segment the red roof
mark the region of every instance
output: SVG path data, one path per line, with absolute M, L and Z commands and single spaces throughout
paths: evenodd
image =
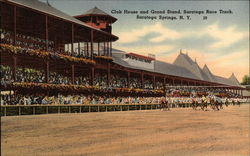
M 150 57 L 141 55 L 134 53 L 129 53 L 126 55 L 132 56 L 146 60 L 153 61 L 151 60 L 155 60 L 155 58 Z

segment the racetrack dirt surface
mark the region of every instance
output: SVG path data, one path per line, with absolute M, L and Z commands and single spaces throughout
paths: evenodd
M 250 155 L 249 142 L 249 104 L 244 104 L 240 106 L 230 106 L 218 111 L 195 111 L 190 108 L 176 108 L 169 111 L 151 110 L 116 112 L 84 113 L 80 114 L 59 114 L 1 117 L 1 151 L 3 156 L 56 156 L 61 155 L 65 156 L 114 155 L 122 155 L 126 156 L 137 155 L 160 156 L 164 155 L 175 156 L 207 156 L 215 155 L 218 156 L 246 156 Z

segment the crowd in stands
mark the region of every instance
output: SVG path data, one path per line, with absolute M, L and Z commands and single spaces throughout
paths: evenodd
M 48 47 L 47 51 L 52 52 L 56 51 L 57 52 L 60 54 L 72 56 L 80 58 L 90 58 L 91 56 L 87 49 L 90 51 L 90 43 L 85 42 L 83 47 L 81 47 L 79 51 L 78 46 L 74 45 L 72 53 L 71 50 L 71 44 L 65 45 L 64 49 L 54 49 L 55 45 L 55 43 L 54 42 L 49 40 L 48 43 Z M 44 39 L 26 35 L 21 34 L 17 33 L 16 36 L 16 46 L 19 46 L 26 49 L 33 49 L 46 50 L 46 40 Z M 1 43 L 5 44 L 9 44 L 12 45 L 14 41 L 13 40 L 13 33 L 9 31 L 6 31 L 2 29 L 0 29 L 1 39 Z M 101 54 L 104 55 L 103 52 L 103 48 L 101 48 Z M 94 55 L 98 55 L 96 53 L 95 51 Z M 88 49 L 87 47 L 88 45 Z
M 33 95 L 22 95 L 4 94 L 6 95 L 1 95 L 1 105 L 22 105 L 47 104 L 160 104 L 163 97 L 117 97 L 99 96 L 91 95 L 93 96 L 79 95 L 66 95 L 68 96 L 58 94 L 58 96 Z M 196 102 L 201 103 L 203 97 L 168 97 L 167 95 L 166 100 L 171 104 L 191 104 L 193 100 L 198 101 Z M 215 98 L 218 99 L 224 103 L 227 101 L 230 102 L 234 101 L 235 102 L 250 102 L 250 99 L 234 98 L 220 98 L 213 95 L 209 95 L 205 97 L 207 102 L 210 103 L 211 98 Z
M 55 72 L 50 72 L 49 75 L 49 83 L 58 84 L 70 84 L 71 82 L 71 78 L 66 76 L 64 76 Z M 32 82 L 31 80 L 30 82 Z
M 127 82 L 128 84 L 127 79 L 126 77 L 125 77 L 112 74 L 111 73 L 110 83 L 111 81 L 110 87 L 117 88 L 126 88 L 127 86 Z
M 92 95 L 94 96 L 76 95 L 70 95 L 66 96 L 62 95 L 54 96 L 42 96 L 44 95 L 37 96 L 33 96 L 25 95 L 27 96 L 16 95 L 16 96 L 5 94 L 7 95 L 1 95 L 1 105 L 7 105 L 5 104 L 12 105 L 18 105 L 16 104 L 22 105 L 43 104 L 145 104 L 156 103 L 160 103 L 160 97 L 114 97 L 102 96 L 98 96 Z
M 1 85 L 5 85 L 6 83 L 10 83 L 12 80 L 13 82 L 12 77 L 12 71 L 10 67 L 8 66 L 2 66 L 1 64 L 0 69 L 1 81 Z
M 28 49 L 44 49 L 45 51 L 46 44 L 46 40 L 41 38 L 25 35 L 17 33 L 16 36 L 16 46 L 19 46 L 24 47 Z M 8 44 L 13 44 L 13 33 L 9 31 L 6 31 L 2 29 L 0 29 L 1 37 L 1 43 Z M 54 42 L 52 41 L 48 41 L 48 50 L 52 50 L 52 47 L 54 47 Z
M 30 82 L 41 83 L 45 81 L 45 76 L 44 72 L 33 69 L 25 68 L 17 68 L 16 73 L 16 81 L 21 82 Z
M 38 70 L 27 68 L 17 68 L 16 71 L 16 82 L 25 82 L 44 83 L 45 81 L 45 74 L 43 70 Z M 49 83 L 58 84 L 71 84 L 73 79 L 69 76 L 65 76 L 61 74 L 54 72 L 50 72 L 49 75 Z M 116 74 L 111 74 L 110 77 L 110 86 L 108 87 L 115 88 L 127 88 L 128 84 L 127 78 L 123 76 L 120 76 Z M 12 70 L 9 66 L 5 66 L 1 65 L 1 84 L 7 83 L 9 82 L 13 82 L 12 71 Z M 94 86 L 101 88 L 108 88 L 107 81 L 107 74 L 100 73 L 96 73 L 94 79 Z M 80 85 L 90 86 L 90 76 L 87 72 L 85 75 L 75 77 L 75 83 L 73 84 Z M 130 88 L 141 88 L 141 81 L 139 78 L 135 77 L 131 77 L 130 80 Z M 146 79 L 144 82 L 144 89 L 147 89 L 152 90 L 153 88 L 153 82 L 151 81 Z M 163 86 L 162 82 L 156 82 L 156 89 L 161 89 L 164 87 Z
M 172 88 L 165 90 L 167 91 L 167 95 L 173 97 L 196 97 L 196 96 L 200 97 L 204 95 L 206 96 L 211 95 L 215 95 L 221 97 L 241 97 L 238 94 L 234 93 L 223 88 L 218 88 L 200 87 L 183 87 L 179 86 L 179 87 Z
M 128 98 L 120 97 L 109 97 L 77 95 L 73 95 L 65 96 L 61 95 L 48 97 L 49 96 L 26 96 L 16 95 L 14 98 L 13 95 L 1 95 L 1 104 L 53 104 L 112 104 L 110 103 L 119 104 L 124 103 L 122 104 L 130 103 L 134 104 L 139 103 L 158 103 L 160 98 L 132 97 L 126 97 Z M 179 101 L 186 102 L 190 102 L 190 98 L 201 98 L 203 95 L 208 97 L 211 96 L 217 96 L 223 98 L 227 97 L 230 98 L 239 98 L 239 95 L 229 90 L 222 88 L 194 87 L 186 87 L 180 86 L 170 87 L 166 86 L 166 97 L 168 97 L 171 102 Z M 45 79 L 45 75 L 44 71 L 26 68 L 16 68 L 16 82 L 27 82 L 44 83 Z M 115 74 L 111 74 L 110 79 L 110 88 L 126 88 L 128 83 L 126 76 L 120 76 Z M 49 83 L 58 84 L 71 84 L 71 77 L 64 76 L 60 74 L 54 72 L 50 72 L 49 77 Z M 12 75 L 12 69 L 8 66 L 0 65 L 1 72 L 1 85 L 4 85 L 8 83 L 13 82 Z M 102 88 L 107 88 L 107 75 L 102 73 L 96 73 L 94 80 L 94 86 Z M 80 85 L 90 86 L 90 74 L 75 77 L 75 84 Z M 130 88 L 141 88 L 141 81 L 139 77 L 130 77 Z M 144 89 L 153 89 L 153 81 L 146 79 L 144 81 Z M 159 81 L 155 81 L 156 89 L 163 89 L 163 83 Z

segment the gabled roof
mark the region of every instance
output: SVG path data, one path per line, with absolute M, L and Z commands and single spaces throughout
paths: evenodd
M 185 68 L 191 72 L 197 77 L 201 80 L 209 81 L 209 78 L 207 76 L 201 69 L 197 63 L 198 62 L 194 62 L 187 54 L 183 54 L 181 51 L 180 53 L 177 57 L 173 64 L 181 67 Z
M 236 78 L 233 74 L 229 79 L 219 76 L 213 75 L 209 69 L 206 64 L 202 69 L 198 66 L 197 62 L 194 62 L 188 55 L 181 53 L 179 55 L 172 65 L 171 64 L 164 62 L 156 60 L 154 62 L 154 70 L 141 67 L 132 66 L 130 65 L 125 61 L 123 59 L 127 53 L 123 51 L 118 50 L 114 50 L 112 55 L 114 63 L 116 63 L 122 66 L 133 69 L 137 69 L 146 71 L 159 73 L 168 75 L 181 77 L 199 80 L 207 81 L 226 85 L 233 86 L 239 86 L 239 83 L 236 83 Z M 196 73 L 200 71 L 200 75 Z
M 232 74 L 229 78 L 229 80 L 233 82 L 235 84 L 239 85 L 240 84 L 236 77 L 235 76 L 233 72 Z
M 203 70 L 203 71 L 207 76 L 211 82 L 215 81 L 215 79 L 209 68 L 208 68 L 206 64 L 205 64 L 202 70 Z
M 108 17 L 111 21 L 113 24 L 117 19 L 116 18 L 108 14 L 100 9 L 96 7 L 93 8 L 89 10 L 83 14 L 75 16 L 74 17 L 76 18 L 89 16 L 93 15 L 104 16 Z
M 103 15 L 110 16 L 110 15 L 96 7 L 93 8 L 84 13 L 85 14 L 90 14 L 99 15 Z
M 122 59 L 125 58 L 126 53 L 124 52 L 119 51 L 115 52 L 114 52 L 112 56 L 113 58 L 113 62 L 125 67 L 133 69 L 143 70 L 146 71 L 159 73 L 169 75 L 183 77 L 193 79 L 200 79 L 186 69 L 182 67 L 177 66 L 172 64 L 166 63 L 161 61 L 155 60 L 154 65 L 155 63 L 154 70 L 135 66 L 132 66 Z

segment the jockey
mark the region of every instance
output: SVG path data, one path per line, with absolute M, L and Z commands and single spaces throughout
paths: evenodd
M 202 96 L 202 103 L 205 103 L 206 102 L 206 98 L 203 94 Z

